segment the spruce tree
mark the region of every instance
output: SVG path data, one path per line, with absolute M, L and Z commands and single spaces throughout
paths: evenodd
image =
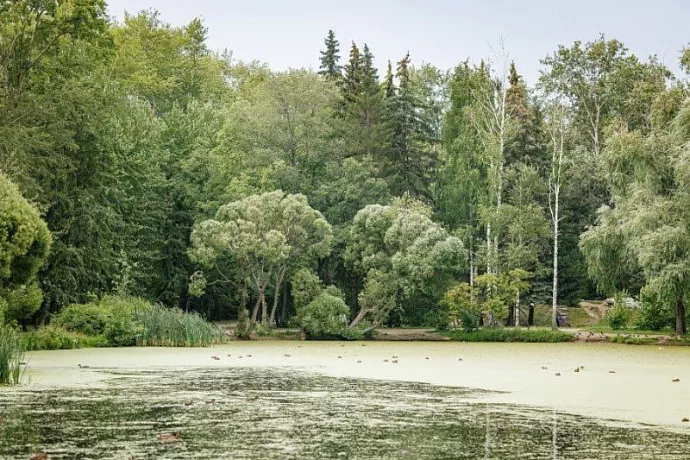
M 410 58 L 409 53 L 398 63 L 396 75 L 399 83 L 397 88 L 393 88 L 393 95 L 386 99 L 386 117 L 387 127 L 390 131 L 390 143 L 386 150 L 384 170 L 387 179 L 394 194 L 401 195 L 408 193 L 417 198 L 431 200 L 431 193 L 429 187 L 431 182 L 430 177 L 435 168 L 435 156 L 433 148 L 433 135 L 430 120 L 424 109 L 424 103 L 416 96 L 410 76 L 409 68 Z
M 509 68 L 509 85 L 506 101 L 506 109 L 514 123 L 514 135 L 512 141 L 506 147 L 505 156 L 506 166 L 511 167 L 521 163 L 535 168 L 544 173 L 548 160 L 545 145 L 545 136 L 541 128 L 541 115 L 536 107 L 530 106 L 527 88 L 522 78 L 518 73 L 514 61 Z
M 378 79 L 377 69 L 373 66 L 373 55 L 365 43 L 360 61 L 359 78 L 357 93 L 349 95 L 345 108 L 345 121 L 346 137 L 349 138 L 347 143 L 350 156 L 377 155 L 383 147 L 383 126 L 382 122 L 383 102 L 383 94 Z
M 345 106 L 346 105 L 353 103 L 361 90 L 362 76 L 362 71 L 363 59 L 359 49 L 353 40 L 351 48 L 348 62 L 344 67 L 343 84 L 342 88 Z
M 340 80 L 342 76 L 341 72 L 342 68 L 339 64 L 340 55 L 339 54 L 339 42 L 335 39 L 335 34 L 333 30 L 329 30 L 328 35 L 324 42 L 326 46 L 326 50 L 319 52 L 321 53 L 319 74 L 325 77 L 327 80 L 336 81 Z

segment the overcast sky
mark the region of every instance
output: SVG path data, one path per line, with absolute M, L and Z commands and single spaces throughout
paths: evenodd
M 428 62 L 442 68 L 451 68 L 468 58 L 474 62 L 489 54 L 503 36 L 510 55 L 527 81 L 532 84 L 539 75 L 539 59 L 557 49 L 558 44 L 569 44 L 576 40 L 589 41 L 601 33 L 623 41 L 634 53 L 643 58 L 654 53 L 675 72 L 681 48 L 690 41 L 690 0 L 352 0 L 345 2 L 306 0 L 189 0 L 181 1 L 159 0 L 109 0 L 110 15 L 121 19 L 126 11 L 132 13 L 149 8 L 158 9 L 163 20 L 174 25 L 183 25 L 196 16 L 203 18 L 209 30 L 209 46 L 215 50 L 230 49 L 236 59 L 265 61 L 274 69 L 300 68 L 318 68 L 318 57 L 328 30 L 332 28 L 341 44 L 341 61 L 346 60 L 351 41 L 369 44 L 379 68 L 383 69 L 387 60 L 398 61 L 409 49 L 413 63 Z

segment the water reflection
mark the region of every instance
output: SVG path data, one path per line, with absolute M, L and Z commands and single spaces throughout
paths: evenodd
M 570 459 L 653 459 L 690 458 L 690 436 L 666 432 L 659 428 L 616 425 L 603 421 L 517 406 L 479 404 L 472 398 L 478 394 L 466 390 L 415 383 L 331 378 L 298 371 L 271 368 L 165 369 L 129 374 L 117 374 L 104 387 L 43 390 L 23 390 L 0 393 L 0 406 L 6 413 L 6 422 L 0 425 L 0 458 L 27 458 L 31 452 L 45 451 L 53 458 L 181 458 L 288 459 L 304 458 L 403 459 Z

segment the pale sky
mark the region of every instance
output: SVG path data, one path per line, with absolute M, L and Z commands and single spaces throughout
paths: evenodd
M 384 70 L 387 60 L 398 61 L 409 49 L 413 63 L 428 62 L 444 69 L 451 68 L 468 58 L 473 62 L 490 55 L 502 36 L 509 54 L 528 83 L 534 83 L 540 71 L 539 60 L 556 49 L 559 44 L 570 45 L 574 40 L 591 41 L 601 33 L 624 42 L 632 52 L 643 58 L 653 53 L 676 73 L 681 48 L 690 42 L 690 0 L 387 0 L 352 0 L 338 3 L 325 0 L 189 0 L 181 1 L 159 0 L 108 0 L 110 14 L 121 20 L 125 11 L 132 13 L 149 8 L 158 9 L 164 22 L 182 26 L 195 17 L 203 18 L 208 29 L 209 47 L 215 50 L 231 49 L 235 59 L 247 61 L 258 60 L 277 70 L 302 67 L 318 69 L 320 52 L 328 29 L 333 29 L 340 43 L 341 65 L 346 60 L 352 39 L 361 47 L 366 41 L 374 54 L 377 66 Z

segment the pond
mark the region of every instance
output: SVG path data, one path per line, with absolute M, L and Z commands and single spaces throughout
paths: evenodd
M 681 459 L 690 457 L 690 431 L 679 414 L 689 413 L 690 354 L 684 349 L 565 344 L 561 345 L 354 342 L 350 343 L 241 342 L 209 349 L 103 349 L 32 353 L 29 358 L 28 385 L 0 390 L 0 458 L 29 458 L 32 453 L 45 452 L 52 458 L 218 458 L 251 459 L 305 458 L 400 459 L 488 458 L 497 459 L 611 459 Z

